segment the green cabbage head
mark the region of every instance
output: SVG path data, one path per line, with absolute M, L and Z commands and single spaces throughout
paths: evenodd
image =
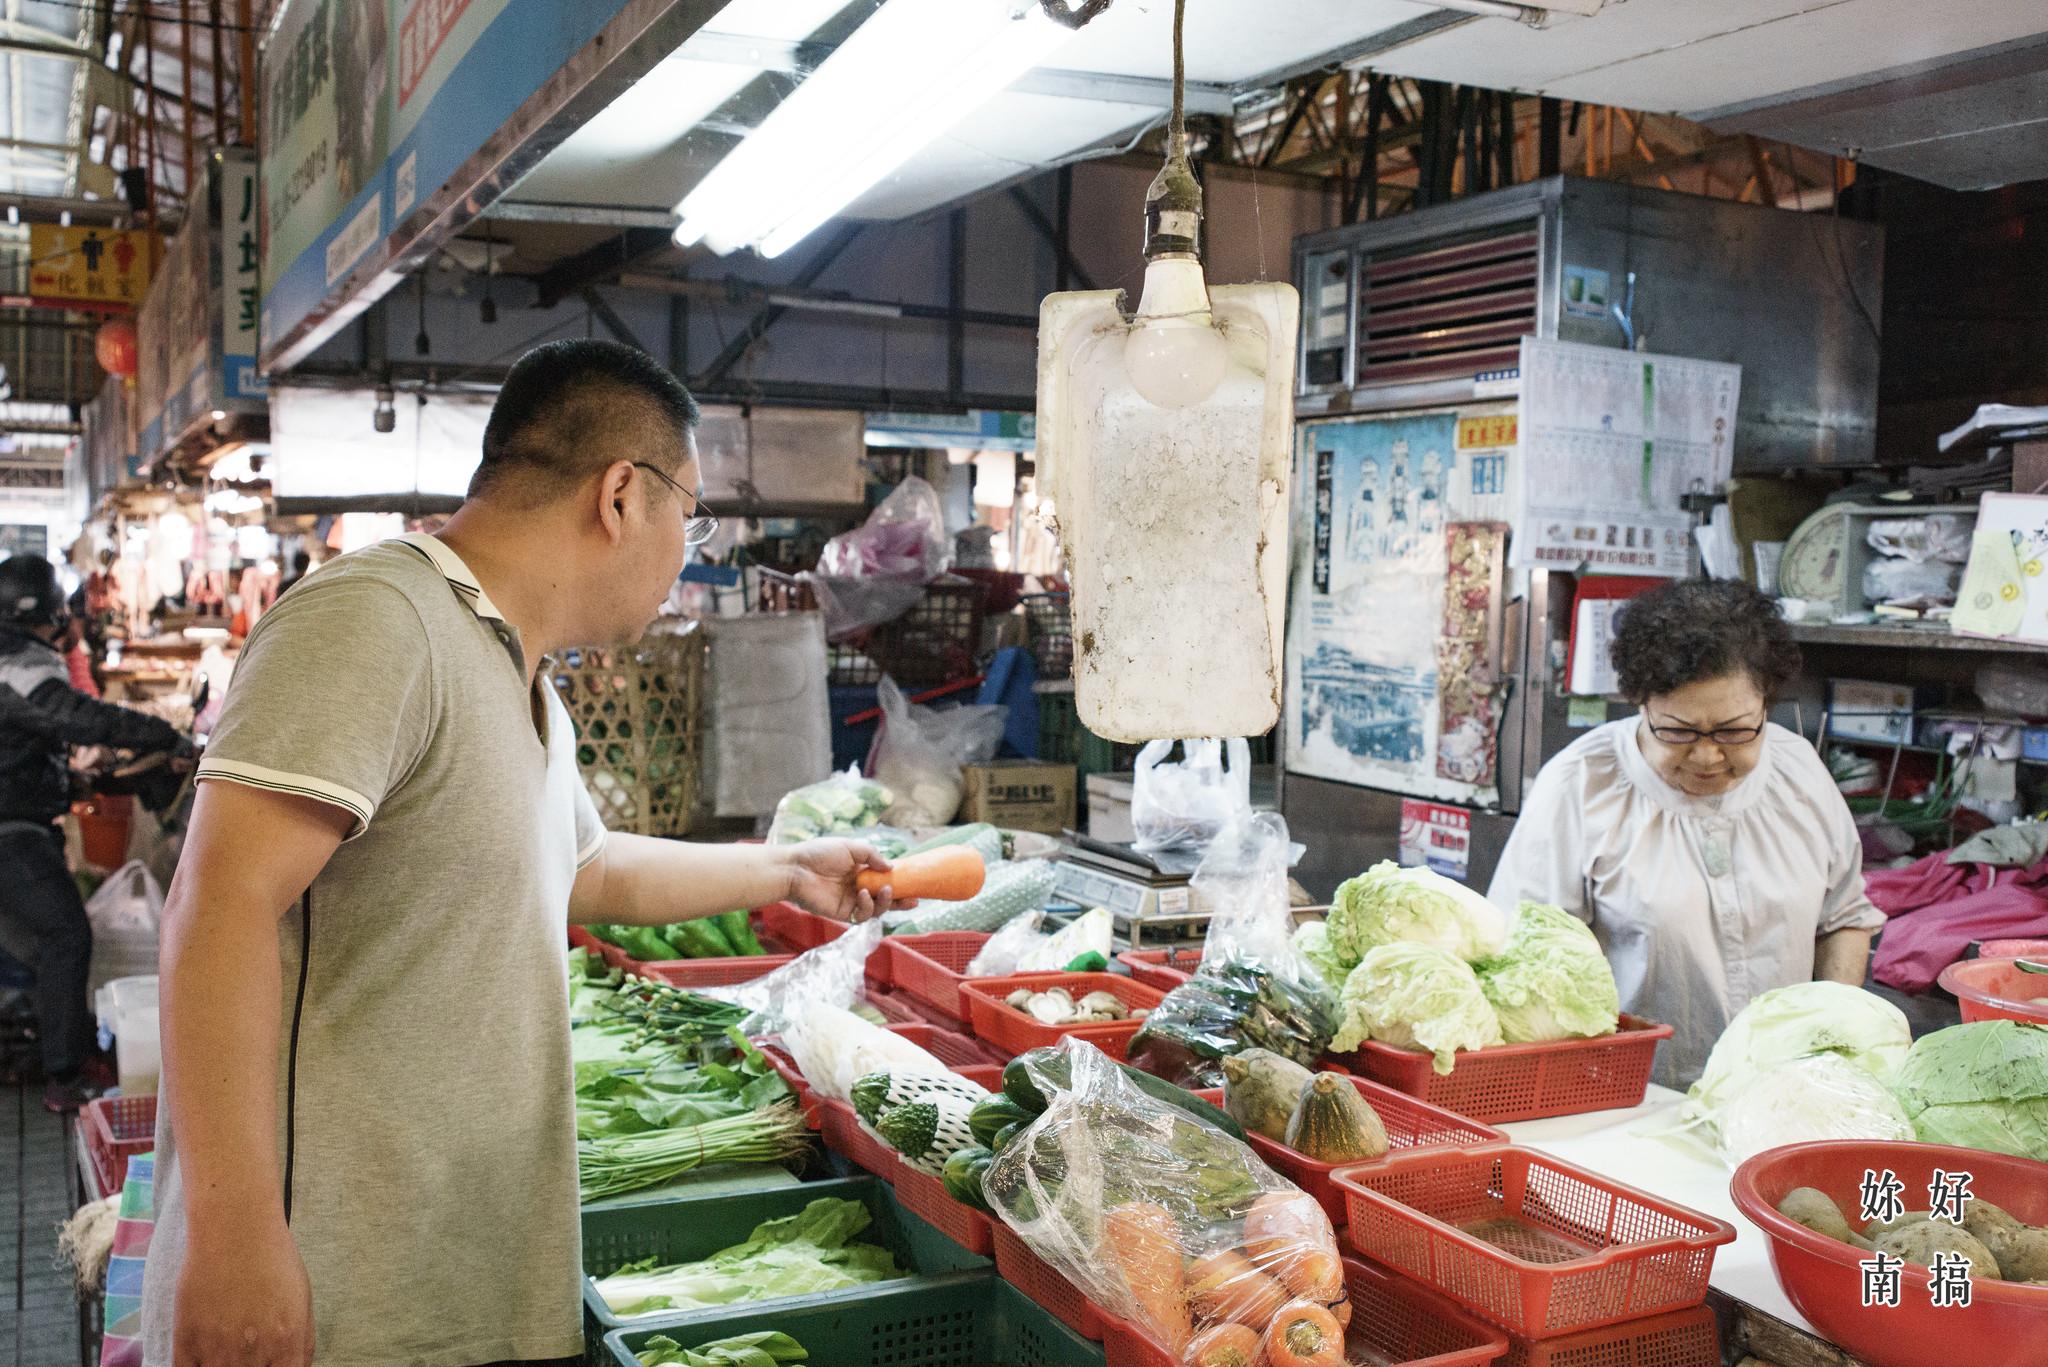
M 1471 964 L 1500 954 L 1507 936 L 1507 917 L 1475 890 L 1423 867 L 1404 868 L 1390 861 L 1383 861 L 1339 887 L 1328 918 L 1330 945 L 1338 960 L 1355 965 L 1374 947 L 1397 942 L 1431 944 Z
M 1315 968 L 1333 992 L 1340 991 L 1352 965 L 1339 958 L 1331 947 L 1327 923 L 1320 921 L 1310 921 L 1297 928 L 1292 939 L 1292 944 L 1297 953 Z
M 2048 1161 L 2048 1028 L 2004 1019 L 1965 1023 L 1926 1035 L 1912 1045 L 1894 1085 L 1921 1141 L 1969 1147 Z
M 1503 1036 L 1511 1043 L 1594 1037 L 1613 1033 L 1618 1025 L 1619 1001 L 1614 976 L 1591 929 L 1577 918 L 1555 906 L 1523 902 L 1513 922 L 1503 952 L 1477 967 L 1481 986 L 1497 1014 Z
M 1469 963 L 1435 945 L 1403 941 L 1370 949 L 1346 979 L 1339 1003 L 1344 1015 L 1331 1047 L 1338 1052 L 1352 1050 L 1368 1038 L 1397 1047 L 1432 1053 L 1437 1074 L 1451 1073 L 1456 1050 L 1486 1047 L 1503 1043 L 1500 1025 Z
M 1859 988 L 1826 980 L 1791 984 L 1758 995 L 1735 1016 L 1713 1048 L 1700 1079 L 1691 1087 L 1683 1113 L 1687 1119 L 1718 1124 L 1718 1116 L 1759 1074 L 1782 1063 L 1822 1053 L 1838 1053 L 1890 1086 L 1912 1043 L 1908 1020 L 1895 1005 Z

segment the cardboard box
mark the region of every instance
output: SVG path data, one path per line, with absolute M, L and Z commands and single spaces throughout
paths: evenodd
M 1073 764 L 1054 764 L 1031 760 L 1004 760 L 969 766 L 964 770 L 965 796 L 957 820 L 960 824 L 984 822 L 1012 829 L 1055 835 L 1076 824 L 1078 771 Z

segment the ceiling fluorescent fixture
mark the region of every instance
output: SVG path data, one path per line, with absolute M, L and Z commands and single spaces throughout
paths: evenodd
M 1021 6 L 1018 0 L 887 0 L 679 203 L 675 241 L 686 248 L 701 241 L 721 254 L 752 246 L 766 257 L 778 256 L 871 189 L 1068 41 L 1074 33 L 1047 18 L 1036 3 Z

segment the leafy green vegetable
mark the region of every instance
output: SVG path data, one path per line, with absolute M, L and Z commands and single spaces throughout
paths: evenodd
M 1355 961 L 1348 962 L 1336 952 L 1331 942 L 1328 924 L 1322 921 L 1311 921 L 1298 926 L 1293 937 L 1293 947 L 1320 972 L 1333 992 L 1340 991 L 1351 967 L 1355 967 Z
M 687 1349 L 671 1338 L 661 1335 L 652 1336 L 636 1355 L 642 1367 L 778 1367 L 782 1364 L 807 1362 L 808 1352 L 796 1340 L 785 1334 L 769 1331 L 726 1338 Z
M 1686 1119 L 1718 1126 L 1720 1114 L 1761 1072 L 1792 1060 L 1824 1053 L 1838 1053 L 1889 1086 L 1912 1043 L 1907 1019 L 1897 1006 L 1859 988 L 1826 980 L 1793 984 L 1762 993 L 1737 1013 L 1714 1046 L 1699 1080 L 1691 1087 L 1683 1113 Z
M 701 1124 L 758 1111 L 790 1096 L 788 1087 L 759 1052 L 746 1045 L 728 1063 L 707 1059 L 693 1063 L 672 1056 L 641 1070 L 620 1070 L 605 1062 L 577 1064 L 577 1128 L 579 1140 L 613 1137 Z
M 822 836 L 849 832 L 876 825 L 894 801 L 894 795 L 886 786 L 861 777 L 857 768 L 791 791 L 779 801 L 767 840 L 771 844 L 797 843 Z
M 1477 966 L 1482 988 L 1497 1014 L 1503 1037 L 1510 1043 L 1593 1037 L 1614 1033 L 1618 1025 L 1619 999 L 1613 974 L 1592 931 L 1581 920 L 1554 906 L 1524 902 L 1515 917 L 1503 953 Z
M 1340 1001 L 1344 1015 L 1330 1047 L 1339 1052 L 1354 1049 L 1368 1038 L 1398 1047 L 1433 1053 L 1436 1073 L 1450 1073 L 1456 1051 L 1502 1044 L 1501 1026 L 1469 963 L 1435 945 L 1405 941 L 1381 945 L 1368 951 L 1347 979 Z
M 1503 949 L 1507 932 L 1506 916 L 1477 892 L 1424 867 L 1404 868 L 1385 860 L 1339 887 L 1327 921 L 1330 951 L 1338 962 L 1354 967 L 1371 949 L 1399 941 L 1432 945 L 1471 964 L 1496 955 Z
M 597 1290 L 613 1313 L 628 1317 L 664 1310 L 684 1310 L 839 1290 L 907 1275 L 885 1247 L 852 1241 L 871 1224 L 871 1213 L 860 1201 L 826 1197 L 812 1201 L 801 1213 L 757 1225 L 747 1240 L 696 1262 L 664 1266 L 631 1265 L 597 1282 Z
M 702 1166 L 719 1163 L 769 1163 L 791 1158 L 806 1146 L 808 1133 L 794 1101 L 692 1125 L 681 1125 L 620 1136 L 578 1140 L 579 1192 L 585 1203 L 671 1182 Z
M 1909 1141 L 1915 1138 L 1914 1126 L 1888 1088 L 1866 1071 L 1839 1054 L 1825 1053 L 1788 1061 L 1758 1073 L 1718 1116 L 1719 1149 L 1731 1167 L 1764 1150 L 1807 1141 L 1846 1139 Z
M 1223 1085 L 1220 1060 L 1248 1048 L 1266 1049 L 1312 1067 L 1326 1049 L 1337 1026 L 1336 997 L 1316 973 L 1303 973 L 1299 982 L 1293 975 L 1234 955 L 1205 961 L 1194 978 L 1173 989 L 1150 1013 L 1127 1050 L 1132 1064 L 1178 1085 L 1200 1089 Z
M 2048 1161 L 2048 1028 L 2004 1019 L 1961 1024 L 1925 1036 L 1912 1045 L 1896 1078 L 1896 1089 L 1921 1141 L 1964 1146 Z

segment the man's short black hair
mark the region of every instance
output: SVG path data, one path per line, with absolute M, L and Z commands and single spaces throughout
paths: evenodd
M 639 350 L 610 341 L 578 339 L 550 342 L 525 353 L 507 374 L 484 432 L 482 460 L 470 484 L 470 495 L 514 490 L 542 499 L 563 492 L 620 459 L 648 460 L 669 470 L 679 461 L 674 451 L 647 449 L 650 433 L 669 433 L 680 452 L 688 432 L 701 418 L 699 407 L 687 388 L 667 369 Z
M 1692 683 L 1747 672 L 1767 701 L 1776 699 L 1800 672 L 1802 656 L 1774 600 L 1742 581 L 1697 579 L 1669 582 L 1632 599 L 1618 613 L 1611 652 L 1622 695 L 1638 705 Z

